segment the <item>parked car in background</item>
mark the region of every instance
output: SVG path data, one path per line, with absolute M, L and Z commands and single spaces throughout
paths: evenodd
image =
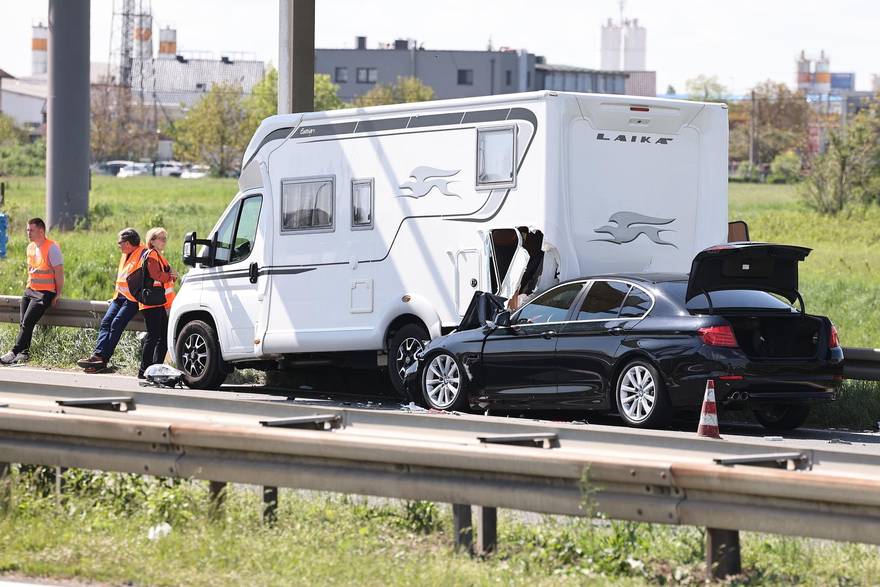
M 91 166 L 93 172 L 99 175 L 116 176 L 120 170 L 127 166 L 135 164 L 133 161 L 125 160 L 112 160 L 110 161 L 96 163 Z
M 170 177 L 180 177 L 186 167 L 181 163 L 176 161 L 157 161 L 154 165 L 153 170 L 153 174 L 157 176 Z
M 128 177 L 143 176 L 152 174 L 152 166 L 148 163 L 142 163 L 134 162 L 136 163 L 131 163 L 121 168 L 117 174 L 117 177 L 123 178 Z
M 185 168 L 180 175 L 181 179 L 198 179 L 206 177 L 210 171 L 209 167 L 205 165 L 192 165 Z
M 452 333 L 431 341 L 406 372 L 407 388 L 430 408 L 452 410 L 499 408 L 518 409 L 568 409 L 618 411 L 625 423 L 635 427 L 667 426 L 676 410 L 700 408 L 708 378 L 715 380 L 716 399 L 721 408 L 750 408 L 759 422 L 768 429 L 789 430 L 804 424 L 813 403 L 832 401 L 842 380 L 843 353 L 834 326 L 827 317 L 806 314 L 797 285 L 797 266 L 811 251 L 801 247 L 737 242 L 708 249 L 695 256 L 690 274 L 621 274 L 590 277 L 564 282 L 537 297 L 512 314 L 505 311 L 480 326 Z

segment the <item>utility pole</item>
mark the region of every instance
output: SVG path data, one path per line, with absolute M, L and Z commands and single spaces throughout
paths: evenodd
M 51 228 L 72 229 L 77 221 L 88 214 L 90 143 L 90 0 L 50 0 L 48 12 L 49 33 L 48 38 L 48 71 L 46 197 L 47 223 Z
M 314 107 L 315 11 L 315 0 L 279 0 L 279 69 L 278 92 L 278 114 L 313 111 Z

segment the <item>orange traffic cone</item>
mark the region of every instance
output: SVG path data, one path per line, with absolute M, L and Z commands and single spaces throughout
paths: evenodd
M 719 429 L 717 412 L 714 389 L 714 381 L 710 378 L 707 382 L 704 398 L 702 405 L 700 420 L 697 432 L 698 436 L 712 438 L 721 439 Z

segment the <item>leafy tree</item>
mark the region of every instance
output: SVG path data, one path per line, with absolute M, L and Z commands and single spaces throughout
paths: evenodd
M 149 108 L 138 105 L 133 101 L 130 89 L 116 85 L 106 84 L 93 87 L 91 94 L 91 120 L 90 141 L 93 160 L 152 158 L 156 154 L 158 138 L 153 120 L 151 120 Z
M 320 111 L 333 110 L 347 107 L 348 105 L 341 100 L 338 96 L 339 87 L 331 81 L 330 75 L 325 74 L 316 74 L 314 82 L 314 111 Z
M 773 160 L 770 166 L 770 178 L 772 182 L 791 183 L 798 181 L 801 176 L 802 161 L 800 156 L 791 149 L 777 155 Z
M 210 166 L 213 175 L 224 176 L 230 172 L 238 169 L 242 155 L 253 130 L 251 126 L 252 117 L 245 106 L 245 101 L 240 87 L 232 84 L 219 84 L 213 86 L 209 92 L 187 112 L 181 120 L 177 121 L 171 133 L 175 141 L 175 150 L 179 158 L 186 161 L 205 163 Z
M 702 74 L 686 81 L 686 91 L 690 100 L 709 102 L 723 102 L 729 94 L 728 90 L 725 86 L 721 84 L 717 76 L 707 76 Z
M 407 77 L 399 76 L 394 84 L 378 84 L 369 91 L 355 99 L 354 105 L 360 107 L 426 101 L 433 99 L 434 90 L 415 77 Z
M 673 95 L 677 94 L 676 90 L 674 86 L 670 84 L 669 86 L 668 84 L 666 91 L 666 95 Z
M 0 113 L 0 146 L 6 146 L 22 144 L 27 140 L 27 132 L 16 124 L 13 118 L 5 114 Z

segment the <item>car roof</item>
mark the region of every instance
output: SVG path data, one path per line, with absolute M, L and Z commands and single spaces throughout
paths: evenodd
M 671 282 L 688 282 L 688 274 L 682 273 L 634 273 L 615 273 L 591 275 L 568 280 L 561 283 L 574 283 L 589 280 L 623 280 L 648 284 L 653 284 Z

